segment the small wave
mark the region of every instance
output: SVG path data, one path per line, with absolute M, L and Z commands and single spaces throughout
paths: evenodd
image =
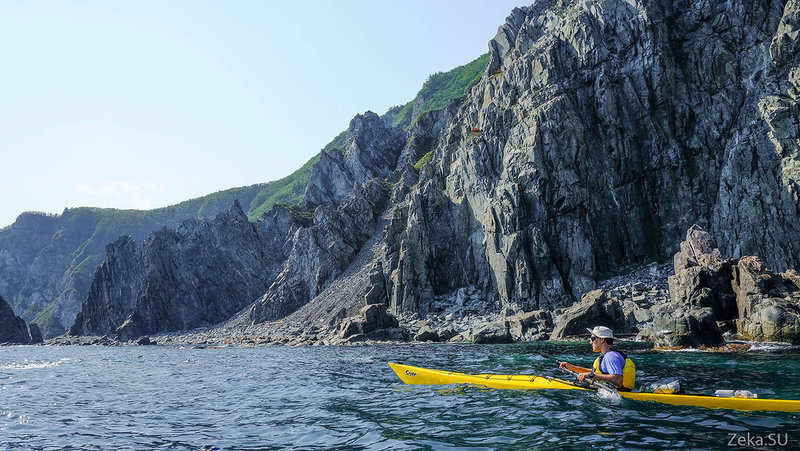
M 55 367 L 70 360 L 69 358 L 63 358 L 59 360 L 51 362 L 23 363 L 15 363 L 0 365 L 0 370 L 18 370 L 39 369 L 46 368 Z
M 657 347 L 652 349 L 656 350 L 655 351 L 671 353 L 710 353 L 711 351 L 707 349 L 698 348 L 682 347 Z
M 793 350 L 799 347 L 785 343 L 765 342 L 754 342 L 751 346 L 749 350 L 752 351 L 780 351 Z

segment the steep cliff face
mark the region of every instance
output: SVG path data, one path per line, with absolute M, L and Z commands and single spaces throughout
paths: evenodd
M 9 296 L 14 300 L 14 307 L 24 319 L 39 324 L 45 336 L 50 337 L 64 332 L 80 309 L 80 304 L 88 291 L 94 269 L 102 261 L 101 252 L 103 246 L 119 235 L 112 235 L 115 227 L 107 227 L 102 210 L 87 208 L 64 210 L 61 216 L 26 213 L 20 216 L 16 222 L 1 234 L 0 252 L 7 256 L 0 267 L 0 284 L 7 284 Z M 136 222 L 123 227 L 139 237 L 146 225 Z
M 15 315 L 13 309 L 4 298 L 0 295 L 0 343 L 21 344 L 42 343 L 41 333 L 36 325 L 29 327 L 21 317 Z
M 249 320 L 255 323 L 282 318 L 297 310 L 316 296 L 339 275 L 344 271 L 370 236 L 378 215 L 388 199 L 388 191 L 383 182 L 375 180 L 366 183 L 359 196 L 348 197 L 338 206 L 329 205 L 317 207 L 314 216 L 314 223 L 311 227 L 298 229 L 291 239 L 291 249 L 288 257 L 275 281 L 249 311 Z
M 308 206 L 323 205 L 340 202 L 348 196 L 360 193 L 362 184 L 374 178 L 388 178 L 397 165 L 399 154 L 406 144 L 405 133 L 400 129 L 385 125 L 378 115 L 372 112 L 368 112 L 362 115 L 358 115 L 349 123 L 344 149 L 334 149 L 329 152 L 323 151 L 319 162 L 314 165 L 304 196 L 304 203 Z
M 287 235 L 297 225 L 290 212 L 279 206 L 255 223 L 250 223 L 238 202 L 231 209 L 216 216 L 213 220 L 195 219 L 186 221 L 176 231 L 165 228 L 155 233 L 138 248 L 131 237 L 123 237 L 108 246 L 106 260 L 97 270 L 88 296 L 70 331 L 71 335 L 102 334 L 116 334 L 121 339 L 131 339 L 147 333 L 182 330 L 214 324 L 226 319 L 259 297 L 278 272 L 284 259 L 283 248 Z
M 73 322 L 87 296 L 95 270 L 103 262 L 105 246 L 122 235 L 131 235 L 138 241 L 144 240 L 154 231 L 163 227 L 176 228 L 189 217 L 211 217 L 228 208 L 237 198 L 248 211 L 248 215 L 252 220 L 277 202 L 294 202 L 302 195 L 313 160 L 284 179 L 272 182 L 230 189 L 168 207 L 148 211 L 89 208 L 66 209 L 60 216 L 40 213 L 22 213 L 13 225 L 0 229 L 0 289 L 13 303 L 12 307 L 27 321 L 38 324 L 46 337 L 53 337 L 64 332 Z
M 447 312 L 464 306 L 463 293 L 470 293 L 470 304 L 499 312 L 537 311 L 537 336 L 553 321 L 550 311 L 571 305 L 596 286 L 599 276 L 624 266 L 662 260 L 675 253 L 687 229 L 694 223 L 712 232 L 725 256 L 757 255 L 778 271 L 800 264 L 800 137 L 798 25 L 800 1 L 710 1 L 542 0 L 527 8 L 515 9 L 493 39 L 485 73 L 466 96 L 411 120 L 406 131 L 389 126 L 390 119 L 370 112 L 352 119 L 342 146 L 324 151 L 312 170 L 302 202 L 290 208 L 278 207 L 255 226 L 246 226 L 234 210 L 211 222 L 191 221 L 176 231 L 161 230 L 138 248 L 127 238 L 110 247 L 72 332 L 77 333 L 117 333 L 123 337 L 163 330 L 177 330 L 217 322 L 256 299 L 240 318 L 253 324 L 283 318 L 310 302 L 347 269 L 368 272 L 367 300 L 388 305 L 395 314 Z M 357 269 L 349 266 L 372 234 L 382 233 L 383 251 Z
M 693 222 L 709 228 L 721 239 L 723 253 L 762 255 L 770 266 L 783 270 L 800 262 L 799 238 L 797 72 L 796 34 L 798 2 L 702 2 L 550 1 L 515 10 L 490 44 L 491 58 L 486 72 L 446 130 L 429 169 L 420 176 L 418 187 L 395 212 L 383 263 L 392 306 L 401 311 L 422 311 L 431 298 L 471 284 L 496 295 L 496 307 L 515 303 L 529 310 L 567 306 L 594 286 L 597 275 L 625 264 L 647 262 L 673 253 L 685 232 Z
M 247 320 L 255 323 L 281 318 L 297 310 L 318 294 L 345 269 L 371 235 L 377 218 L 388 200 L 390 183 L 385 180 L 395 171 L 406 141 L 404 131 L 387 125 L 376 114 L 370 112 L 353 118 L 347 131 L 344 148 L 324 152 L 312 170 L 302 203 L 291 207 L 276 206 L 254 224 L 249 223 L 239 205 L 211 220 L 189 220 L 176 230 L 163 229 L 155 233 L 138 248 L 131 237 L 123 237 L 107 247 L 107 257 L 96 273 L 88 296 L 70 331 L 71 335 L 114 334 L 125 341 L 149 333 L 184 330 L 214 324 L 230 318 L 249 304 L 254 304 L 244 313 Z
M 275 281 L 248 313 L 249 320 L 255 323 L 282 318 L 306 304 L 342 273 L 370 237 L 378 216 L 384 208 L 389 197 L 389 184 L 386 180 L 396 169 L 406 141 L 404 131 L 387 125 L 374 112 L 354 117 L 348 129 L 345 149 L 325 152 L 313 169 L 300 210 L 314 208 L 313 220 L 309 226 L 297 230 L 287 244 L 291 249 L 281 272 Z
M 0 292 L 5 293 L 12 302 L 12 307 L 31 320 L 33 316 L 24 314 L 32 305 L 37 312 L 57 296 L 58 276 L 44 268 L 45 264 L 60 265 L 59 261 L 38 256 L 42 251 L 49 248 L 54 235 L 61 225 L 58 217 L 30 213 L 26 213 L 19 216 L 15 224 L 0 230 Z

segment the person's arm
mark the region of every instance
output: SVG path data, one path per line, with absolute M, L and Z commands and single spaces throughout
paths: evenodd
M 618 387 L 622 385 L 623 379 L 622 375 L 606 374 L 597 374 L 592 369 L 581 367 L 564 362 L 562 362 L 559 368 L 570 370 L 576 372 L 578 381 L 582 382 L 586 379 L 593 379 L 614 384 L 614 386 Z
M 592 371 L 592 369 L 573 365 L 567 362 L 561 362 L 560 367 L 561 369 L 565 369 L 576 372 L 577 373 L 588 373 Z
M 596 380 L 606 382 L 612 383 L 616 387 L 622 386 L 623 380 L 623 375 L 607 374 L 594 374 L 592 378 L 592 376 L 589 377 Z M 580 376 L 579 379 L 580 381 Z

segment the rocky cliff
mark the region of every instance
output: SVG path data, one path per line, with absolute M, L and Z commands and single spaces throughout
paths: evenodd
M 13 309 L 4 298 L 0 295 L 0 344 L 34 344 L 42 342 L 42 336 L 40 331 L 35 324 L 31 324 L 30 328 L 21 317 L 15 315 Z
M 595 285 L 597 275 L 631 263 L 641 264 L 672 254 L 693 222 L 710 229 L 728 255 L 758 255 L 779 271 L 796 265 L 800 259 L 798 181 L 798 54 L 795 50 L 798 2 L 540 1 L 529 7 L 515 10 L 490 44 L 491 60 L 484 75 L 446 129 L 430 165 L 394 216 L 383 262 L 391 305 L 398 311 L 421 311 L 432 297 L 473 285 L 492 296 L 497 307 L 515 304 L 527 310 L 566 307 Z
M 664 261 L 678 252 L 687 229 L 696 224 L 716 237 L 721 256 L 756 256 L 780 273 L 800 263 L 800 119 L 800 55 L 797 39 L 799 1 L 704 1 L 542 0 L 529 7 L 515 9 L 489 44 L 490 54 L 485 73 L 463 98 L 455 99 L 443 109 L 421 114 L 404 131 L 387 125 L 391 121 L 369 112 L 352 120 L 342 148 L 325 151 L 314 166 L 302 202 L 289 209 L 295 224 L 287 227 L 283 247 L 248 257 L 273 260 L 248 263 L 270 268 L 258 298 L 234 323 L 264 323 L 319 306 L 314 300 L 344 272 L 368 274 L 369 284 L 347 295 L 374 304 L 384 304 L 407 325 L 427 315 L 451 324 L 469 309 L 503 316 L 491 326 L 511 338 L 568 334 L 583 327 L 562 315 L 598 315 L 633 331 L 668 317 L 651 313 L 666 296 L 666 287 L 645 285 L 592 293 L 604 275 L 628 266 Z M 163 240 L 165 260 L 143 260 L 132 244 L 124 240 L 109 250 L 109 259 L 97 274 L 90 299 L 106 311 L 96 316 L 85 303 L 83 321 L 96 318 L 90 327 L 75 332 L 107 332 L 129 315 L 138 332 L 190 326 L 188 322 L 170 323 L 172 298 L 193 286 L 179 281 L 180 290 L 153 282 L 191 270 L 191 265 L 170 266 L 184 257 L 179 231 L 176 238 L 151 238 L 150 249 Z M 739 282 L 706 287 L 697 293 L 670 286 L 671 294 L 699 311 L 680 310 L 667 326 L 702 331 L 710 343 L 722 338 L 716 322 L 733 322 L 745 336 L 793 341 L 791 324 L 782 324 L 777 332 L 765 326 L 777 309 L 792 310 L 769 294 L 767 272 L 745 270 L 738 259 L 739 270 L 724 265 L 718 269 Z M 341 332 L 342 315 L 326 295 L 323 327 Z M 207 279 L 225 278 L 225 258 L 207 260 Z M 140 276 L 114 275 L 115 254 L 126 267 L 142 267 Z M 355 259 L 367 241 L 380 242 L 371 262 Z M 117 295 L 115 276 L 139 295 Z M 134 312 L 160 312 L 160 321 L 147 320 Z M 249 237 L 233 247 L 250 250 Z
M 313 220 L 308 227 L 298 229 L 287 243 L 291 250 L 276 281 L 249 312 L 249 319 L 255 323 L 282 318 L 306 304 L 344 271 L 370 236 L 378 216 L 388 201 L 389 184 L 386 180 L 396 168 L 405 142 L 405 133 L 401 130 L 387 125 L 374 112 L 354 117 L 348 128 L 345 148 L 323 153 L 319 162 L 313 168 L 303 202 L 296 208 L 313 211 Z
M 229 208 L 234 200 L 239 200 L 253 220 L 278 202 L 295 203 L 301 196 L 315 158 L 286 178 L 272 182 L 230 189 L 187 201 L 171 206 L 147 211 L 92 208 L 66 209 L 60 216 L 29 212 L 21 214 L 13 224 L 0 230 L 0 291 L 13 300 L 13 307 L 26 321 L 38 324 L 46 337 L 52 337 L 62 333 L 72 324 L 88 293 L 95 270 L 103 262 L 105 246 L 122 235 L 130 235 L 138 241 L 145 239 L 154 231 L 164 227 L 175 228 L 188 218 L 211 217 Z
M 587 325 L 596 324 L 611 327 L 616 333 L 636 335 L 640 338 L 654 342 L 657 346 L 716 347 L 726 344 L 725 336 L 748 340 L 800 344 L 800 279 L 794 269 L 780 274 L 768 268 L 758 257 L 724 258 L 714 239 L 709 233 L 695 225 L 690 228 L 673 259 L 673 274 L 667 278 L 668 291 L 656 289 L 646 295 L 637 290 L 632 293 L 621 292 L 617 289 L 600 289 L 589 292 L 577 303 L 560 314 L 551 338 L 561 338 L 573 334 L 581 334 Z M 643 283 L 636 283 L 642 288 L 647 286 Z
M 106 260 L 97 270 L 88 296 L 69 333 L 73 335 L 98 335 L 115 334 L 120 340 L 129 340 L 153 332 L 184 330 L 214 324 L 227 319 L 263 294 L 278 272 L 284 260 L 283 249 L 287 235 L 297 226 L 295 220 L 287 208 L 277 207 L 253 224 L 248 219 L 237 201 L 232 208 L 217 215 L 213 220 L 201 219 L 188 220 L 175 230 L 165 228 L 153 234 L 138 247 L 130 236 L 122 237 L 108 246 Z

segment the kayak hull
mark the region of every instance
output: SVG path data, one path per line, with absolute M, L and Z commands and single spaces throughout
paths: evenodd
M 470 384 L 499 389 L 571 389 L 591 391 L 567 381 L 556 378 L 551 378 L 540 376 L 479 374 L 475 375 L 424 368 L 395 363 L 388 363 L 403 382 L 409 384 L 434 385 L 463 384 Z
M 468 384 L 498 389 L 560 389 L 593 391 L 562 379 L 529 375 L 513 375 L 469 374 L 416 367 L 397 363 L 389 363 L 390 367 L 404 383 L 410 384 L 433 385 Z M 621 397 L 638 401 L 649 401 L 672 405 L 727 409 L 745 411 L 771 411 L 794 412 L 800 411 L 800 400 L 730 398 L 700 395 L 663 394 L 632 392 L 620 392 Z

